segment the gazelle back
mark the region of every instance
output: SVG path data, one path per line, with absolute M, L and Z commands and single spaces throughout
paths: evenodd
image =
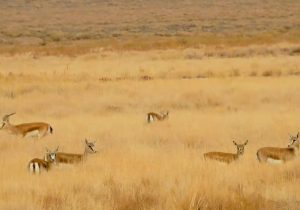
M 271 147 L 267 147 L 261 148 L 257 151 L 257 157 L 260 163 L 283 163 L 287 161 L 289 161 L 295 158 L 299 153 L 299 131 L 296 136 L 294 136 L 290 135 L 290 142 L 286 148 Z
M 147 122 L 150 123 L 154 122 L 155 121 L 162 121 L 166 119 L 168 119 L 169 115 L 169 114 L 168 110 L 167 112 L 158 113 L 152 112 L 147 113 Z
M 56 162 L 59 163 L 72 164 L 81 162 L 85 160 L 89 154 L 93 154 L 97 152 L 95 149 L 95 140 L 94 142 L 90 142 L 87 140 L 85 140 L 85 147 L 84 152 L 83 154 L 79 154 L 65 153 L 60 152 L 56 154 Z
M 47 134 L 51 134 L 53 133 L 53 129 L 48 123 L 40 122 L 26 123 L 15 125 L 11 124 L 9 120 L 12 115 L 17 114 L 15 113 L 10 113 L 12 114 L 7 114 L 3 116 L 2 120 L 2 124 L 0 128 L 1 130 L 5 130 L 10 133 L 15 135 L 19 135 L 23 137 L 35 137 L 40 138 L 46 136 Z
M 211 159 L 209 160 L 214 160 L 227 163 L 230 163 L 239 159 L 239 157 L 243 155 L 244 153 L 244 147 L 247 145 L 248 141 L 248 139 L 246 142 L 242 144 L 237 144 L 234 140 L 233 142 L 237 149 L 237 151 L 234 155 L 234 153 L 214 152 L 209 152 L 204 154 L 204 159 L 206 160 Z

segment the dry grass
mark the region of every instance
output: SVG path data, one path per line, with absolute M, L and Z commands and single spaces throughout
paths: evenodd
M 110 51 L 98 49 L 97 51 L 74 57 L 64 56 L 44 56 L 35 54 L 29 52 L 25 54 L 13 56 L 0 56 L 0 65 L 1 71 L 0 77 L 12 79 L 20 77 L 25 77 L 29 80 L 41 79 L 77 81 L 82 79 L 102 82 L 126 80 L 176 79 L 209 78 L 246 77 L 250 76 L 279 77 L 298 75 L 300 74 L 300 54 L 297 52 L 300 48 L 299 44 L 292 44 L 282 43 L 274 45 L 256 45 L 245 47 L 213 47 L 203 46 L 200 48 L 189 48 L 178 50 L 165 50 L 135 51 Z
M 38 141 L 17 138 L 0 131 L 0 209 L 176 209 L 298 209 L 300 200 L 299 193 L 300 175 L 298 159 L 282 166 L 259 165 L 255 155 L 258 148 L 269 145 L 283 147 L 288 144 L 288 133 L 296 133 L 299 129 L 300 84 L 298 76 L 288 72 L 299 71 L 299 56 L 262 56 L 242 58 L 221 58 L 205 57 L 201 59 L 186 59 L 187 51 L 151 51 L 146 53 L 131 52 L 120 54 L 112 52 L 101 52 L 73 58 L 65 57 L 42 57 L 34 58 L 30 55 L 10 57 L 1 57 L 0 75 L 0 105 L 1 115 L 15 110 L 17 114 L 11 119 L 13 123 L 46 120 L 54 127 L 54 134 Z M 34 157 L 42 157 L 46 146 L 53 148 L 59 145 L 63 152 L 83 152 L 83 141 L 85 137 L 97 140 L 98 154 L 90 157 L 85 164 L 67 167 L 61 166 L 39 176 L 31 176 L 26 169 L 28 161 Z M 240 141 L 249 140 L 244 157 L 236 164 L 226 165 L 203 161 L 202 153 L 213 150 L 235 152 L 232 140 Z M 170 120 L 147 126 L 145 112 L 151 111 L 170 110 Z M 202 71 L 210 71 L 211 77 L 199 79 L 195 77 Z M 143 75 L 154 77 L 150 80 L 139 79 Z M 281 71 L 280 77 L 275 75 L 274 69 Z M 181 79 L 183 72 L 190 79 Z M 99 80 L 100 76 L 110 78 L 106 80 Z M 256 75 L 247 75 L 254 71 Z
M 0 210 L 35 209 L 113 209 L 118 210 L 153 209 L 158 210 L 243 209 L 256 210 L 299 209 L 300 199 L 300 164 L 298 159 L 283 165 L 260 165 L 256 159 L 256 152 L 260 147 L 269 146 L 285 147 L 288 142 L 288 134 L 299 131 L 300 117 L 300 87 L 299 0 L 234 1 L 178 0 L 170 1 L 164 0 L 138 1 L 54 0 L 42 1 L 30 0 L 22 1 L 13 0 L 0 2 L 0 116 L 13 111 L 18 113 L 10 119 L 13 123 L 44 121 L 51 123 L 55 133 L 40 140 L 22 139 L 0 131 Z M 79 165 L 54 167 L 52 171 L 36 176 L 30 175 L 27 169 L 28 161 L 35 157 L 43 157 L 46 147 L 53 148 L 58 145 L 63 152 L 83 152 L 83 138 L 96 139 L 98 153 Z M 203 153 L 213 151 L 236 152 L 232 141 L 241 142 L 249 140 L 244 156 L 236 163 L 229 165 L 203 161 Z M 170 110 L 170 120 L 150 125 L 146 124 L 146 112 Z

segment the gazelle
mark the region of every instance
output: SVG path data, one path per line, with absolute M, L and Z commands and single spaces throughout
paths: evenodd
M 152 112 L 147 113 L 147 122 L 150 123 L 154 122 L 155 121 L 162 121 L 168 118 L 169 114 L 168 110 L 167 112 L 158 113 Z
M 258 160 L 262 163 L 267 163 L 265 162 L 272 163 L 283 163 L 287 161 L 289 161 L 293 159 L 298 155 L 299 151 L 299 131 L 296 136 L 291 136 L 290 134 L 290 142 L 287 148 L 270 147 L 266 147 L 262 148 L 257 151 L 257 156 Z
M 47 152 L 47 157 L 49 157 L 47 161 L 46 160 L 38 159 L 40 158 L 35 158 L 30 161 L 28 165 L 28 168 L 31 173 L 41 173 L 42 170 L 49 171 L 51 168 L 52 164 L 56 163 L 56 155 L 59 147 L 57 147 L 56 150 L 52 151 L 51 151 L 46 148 Z
M 92 154 L 98 152 L 94 149 L 95 145 L 95 142 L 88 142 L 86 139 L 85 141 L 85 149 L 83 154 L 79 154 L 65 153 L 60 152 L 56 154 L 56 163 L 60 163 L 71 164 L 79 163 L 85 160 L 89 154 Z M 50 157 L 48 153 L 45 157 L 45 161 L 47 161 L 51 158 Z
M 28 136 L 40 138 L 46 136 L 47 134 L 51 134 L 53 133 L 53 129 L 49 124 L 41 122 L 25 123 L 16 125 L 12 125 L 9 120 L 10 116 L 11 116 L 17 113 L 10 113 L 12 114 L 7 114 L 3 116 L 2 121 L 2 125 L 0 128 L 1 129 L 5 130 L 12 134 L 19 135 L 20 135 L 23 137 L 30 137 Z
M 247 146 L 248 140 L 243 144 L 237 144 L 234 140 L 233 142 L 234 144 L 237 148 L 237 153 L 235 154 L 231 153 L 217 152 L 209 152 L 204 154 L 204 159 L 206 160 L 208 159 L 215 160 L 227 163 L 231 163 L 239 159 L 239 157 L 243 155 L 244 153 L 244 148 L 246 144 Z

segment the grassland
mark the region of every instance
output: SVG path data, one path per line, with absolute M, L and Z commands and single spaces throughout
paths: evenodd
M 194 50 L 174 51 L 120 52 L 97 52 L 73 58 L 49 56 L 34 57 L 30 54 L 11 57 L 1 56 L 1 68 L 0 105 L 1 115 L 16 110 L 17 114 L 12 119 L 13 123 L 32 121 L 47 121 L 54 127 L 54 135 L 39 140 L 23 139 L 10 136 L 4 132 L 0 132 L 0 168 L 0 205 L 1 209 L 201 209 L 297 209 L 300 201 L 299 192 L 300 173 L 298 160 L 283 165 L 271 166 L 259 164 L 256 159 L 256 149 L 268 145 L 283 147 L 288 144 L 288 132 L 293 134 L 299 130 L 300 85 L 298 75 L 300 70 L 299 56 L 270 56 L 262 55 L 246 57 L 224 58 L 217 57 L 185 58 Z M 72 167 L 59 166 L 50 172 L 36 176 L 30 175 L 26 169 L 28 161 L 34 157 L 42 157 L 46 146 L 52 148 L 59 146 L 63 152 L 83 152 L 83 138 L 96 139 L 99 153 L 90 157 L 85 164 Z M 227 165 L 203 161 L 202 153 L 214 150 L 236 152 L 232 140 L 241 142 L 249 140 L 244 157 L 235 164 Z M 170 110 L 170 120 L 147 126 L 145 113 L 151 111 Z
M 43 121 L 50 123 L 54 129 L 54 134 L 39 140 L 15 137 L 0 130 L 0 210 L 26 209 L 31 210 L 87 209 L 132 210 L 138 209 L 173 210 L 227 209 L 272 210 L 284 209 L 297 210 L 300 204 L 300 158 L 282 165 L 260 165 L 256 158 L 256 150 L 265 146 L 286 147 L 290 134 L 296 134 L 300 129 L 300 82 L 300 31 L 299 0 L 237 1 L 205 0 L 176 1 L 132 1 L 58 0 L 40 1 L 32 0 L 22 1 L 0 1 L 0 116 L 10 112 L 18 113 L 10 119 L 12 123 Z M 98 152 L 82 164 L 71 166 L 60 165 L 47 173 L 35 176 L 28 173 L 27 164 L 33 157 L 44 157 L 45 147 L 54 148 L 59 145 L 62 152 L 82 153 L 85 138 L 97 140 L 96 147 Z M 242 159 L 230 165 L 203 161 L 203 153 L 211 151 L 236 152 L 232 140 L 240 143 L 249 140 Z M 170 111 L 169 120 L 148 125 L 146 121 L 147 111 Z

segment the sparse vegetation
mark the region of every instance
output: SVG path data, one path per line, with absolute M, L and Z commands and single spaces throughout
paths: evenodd
M 289 139 L 289 133 L 296 134 L 300 124 L 300 81 L 299 0 L 276 1 L 230 1 L 207 1 L 201 0 L 181 1 L 134 1 L 56 0 L 42 1 L 28 0 L 21 3 L 14 0 L 0 2 L 0 116 L 13 112 L 18 112 L 18 118 L 11 121 L 15 124 L 32 121 L 45 121 L 50 123 L 54 130 L 54 134 L 39 140 L 17 138 L 0 130 L 0 209 L 47 209 L 51 210 L 66 209 L 166 209 L 170 210 L 229 209 L 267 209 L 273 210 L 286 209 L 297 210 L 300 203 L 300 164 L 299 159 L 280 165 L 260 165 L 256 159 L 257 149 L 265 146 L 286 147 Z M 26 164 L 34 157 L 43 158 L 45 147 L 55 148 L 58 144 L 61 152 L 82 153 L 82 145 L 85 138 L 97 140 L 96 147 L 97 153 L 81 164 L 72 166 L 53 166 L 53 170 L 38 176 L 29 175 Z M 211 151 L 236 152 L 232 142 L 243 143 L 245 139 L 249 140 L 244 155 L 236 162 L 229 165 L 203 161 L 203 153 Z M 146 113 L 151 112 L 160 112 L 170 110 L 169 119 L 147 125 Z
M 39 52 L 66 54 L 83 54 L 97 48 L 120 50 L 137 50 L 187 48 L 196 48 L 202 45 L 219 46 L 247 46 L 251 44 L 272 44 L 280 42 L 300 43 L 300 30 L 298 26 L 300 22 L 299 8 L 300 4 L 298 0 L 279 1 L 267 0 L 262 2 L 258 0 L 230 1 L 225 2 L 221 0 L 214 1 L 198 0 L 183 1 L 179 0 L 167 1 L 168 0 L 134 1 L 118 0 L 115 5 L 111 0 L 105 1 L 90 0 L 83 2 L 79 0 L 65 1 L 52 0 L 46 1 L 28 1 L 20 2 L 16 0 L 0 3 L 1 16 L 0 23 L 0 53 L 21 53 L 28 50 L 28 46 Z M 294 53 L 300 52 L 298 48 Z
M 14 68 L 18 69 L 18 73 L 2 73 L 0 90 L 1 112 L 16 111 L 18 115 L 17 123 L 32 120 L 46 120 L 53 125 L 54 135 L 39 141 L 27 139 L 19 139 L 0 132 L 1 143 L 0 165 L 2 169 L 0 175 L 0 209 L 10 209 L 22 206 L 27 209 L 45 208 L 50 209 L 202 209 L 297 209 L 299 200 L 298 160 L 279 166 L 258 165 L 255 154 L 257 149 L 264 146 L 287 146 L 288 133 L 299 131 L 299 121 L 297 108 L 300 103 L 298 95 L 300 88 L 298 77 L 293 75 L 262 77 L 258 75 L 275 65 L 271 57 L 263 57 L 263 66 L 256 60 L 258 76 L 250 77 L 240 71 L 242 76 L 216 77 L 219 73 L 213 69 L 212 77 L 181 80 L 172 73 L 162 80 L 153 71 L 154 79 L 150 80 L 128 78 L 121 80 L 116 79 L 103 81 L 94 76 L 99 68 L 95 62 L 107 62 L 108 69 L 119 69 L 112 64 L 122 58 L 113 54 L 106 58 L 112 61 L 88 59 L 95 71 L 83 63 L 86 57 L 76 58 L 71 62 L 68 58 L 50 57 L 41 57 L 36 61 L 45 67 L 40 71 L 35 59 L 23 57 L 14 57 Z M 85 137 L 97 138 L 96 148 L 99 152 L 84 164 L 72 167 L 58 167 L 49 172 L 38 177 L 33 177 L 26 171 L 26 164 L 33 157 L 43 157 L 44 148 L 59 145 L 63 152 L 82 152 L 82 142 Z M 232 140 L 239 141 L 249 138 L 249 144 L 243 158 L 231 166 L 207 163 L 202 160 L 203 153 L 211 150 L 234 151 Z M 146 125 L 146 113 L 151 110 L 170 110 L 170 120 L 151 125 Z M 108 78 L 118 78 L 124 71 L 111 71 Z M 64 73 L 64 67 L 65 58 L 70 64 L 69 73 Z M 233 63 L 252 62 L 252 58 L 241 62 L 239 58 L 231 58 Z M 16 95 L 12 98 L 7 96 L 7 87 Z M 141 64 L 148 70 L 152 65 L 150 61 Z M 168 68 L 160 63 L 160 72 Z M 21 69 L 22 64 L 33 67 Z M 210 64 L 206 63 L 198 66 L 202 68 Z M 62 70 L 52 64 L 57 62 Z M 138 52 L 135 59 L 141 60 Z M 294 66 L 299 64 L 284 61 Z M 18 204 L 13 200 L 18 195 Z M 128 63 L 135 63 L 126 57 Z M 213 64 L 220 61 L 213 59 Z M 167 60 L 168 65 L 174 60 Z M 8 158 L 13 153 L 15 158 Z M 220 68 L 227 67 L 221 63 Z M 104 64 L 101 71 L 105 72 Z

